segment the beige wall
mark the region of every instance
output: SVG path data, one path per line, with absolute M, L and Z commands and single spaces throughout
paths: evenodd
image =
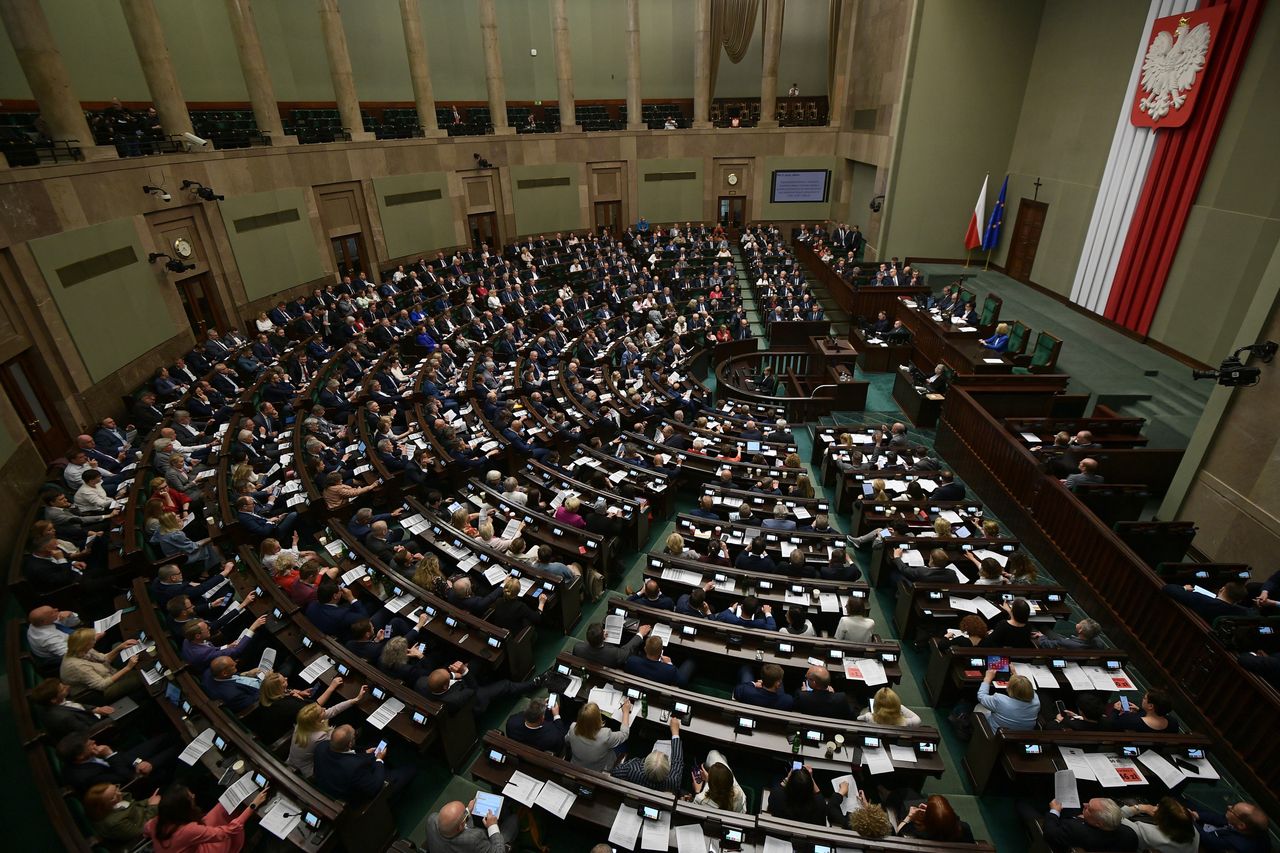
M 1088 0 L 1078 3 L 1046 2 L 1021 105 L 1008 170 L 1010 177 L 1004 230 L 991 260 L 1003 265 L 1021 198 L 1036 198 L 1035 180 L 1041 181 L 1038 198 L 1049 206 L 1031 277 L 1034 282 L 1061 294 L 1069 294 L 1106 162 L 1112 136 L 1148 11 L 1144 2 L 1116 3 L 1105 0 Z M 1089 48 L 1082 50 L 1078 40 L 1083 22 L 1087 22 Z M 994 175 L 989 205 L 994 203 L 1002 176 Z
M 460 218 L 455 214 L 454 199 L 450 193 L 448 175 L 442 172 L 425 174 L 377 177 L 372 180 L 388 258 L 398 258 L 425 252 L 431 249 L 461 243 L 462 239 L 457 225 Z M 388 205 L 387 196 L 407 196 L 415 193 L 439 193 L 440 198 Z
M 1040 22 L 1042 2 L 1007 3 L 1002 0 L 972 0 L 963 4 L 943 0 L 923 0 L 898 156 L 890 178 L 892 188 L 882 223 L 881 255 L 961 257 L 965 228 L 985 174 L 991 174 L 991 200 L 998 189 L 1008 163 Z
M 69 69 L 74 91 L 82 100 L 148 101 L 149 95 L 118 0 L 42 0 L 51 28 Z M 243 101 L 247 99 L 224 6 L 220 0 L 162 0 L 156 4 L 185 97 L 190 101 Z M 253 6 L 278 98 L 283 101 L 330 101 L 334 99 L 315 0 L 260 0 Z M 412 101 L 398 4 L 392 0 L 342 0 L 341 8 L 358 95 L 363 101 Z M 436 97 L 441 100 L 487 100 L 477 4 L 472 0 L 420 1 Z M 567 4 L 575 72 L 575 97 L 579 99 L 625 99 L 625 7 L 622 0 L 570 0 Z M 558 99 L 549 0 L 498 0 L 496 5 L 507 98 L 512 101 Z M 641 5 L 642 95 L 646 98 L 692 98 L 693 56 L 691 0 L 644 0 Z M 780 77 L 799 84 L 804 94 L 826 94 L 827 0 L 789 0 L 784 23 Z M 717 95 L 759 97 L 762 16 L 758 16 L 755 38 L 738 66 L 722 58 Z M 32 97 L 8 39 L 0 35 L 0 100 Z
M 250 300 L 266 297 L 299 284 L 313 282 L 326 272 L 320 258 L 329 258 L 328 244 L 318 246 L 312 230 L 311 216 L 305 191 L 297 187 L 228 198 L 218 204 L 246 293 Z M 275 215 L 294 218 L 263 226 L 254 218 Z
M 576 164 L 550 164 L 539 166 L 513 166 L 508 170 L 515 216 L 516 236 L 582 229 L 588 221 L 583 216 L 586 200 L 586 186 L 580 180 L 580 167 Z M 549 181 L 564 182 L 554 185 L 529 186 L 528 182 Z M 522 182 L 526 183 L 525 189 L 520 186 Z

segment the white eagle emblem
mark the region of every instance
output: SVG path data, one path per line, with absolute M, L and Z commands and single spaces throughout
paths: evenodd
M 1197 73 L 1203 68 L 1210 41 L 1210 27 L 1208 23 L 1202 23 L 1191 29 L 1184 17 L 1176 29 L 1176 39 L 1167 31 L 1159 32 L 1152 42 L 1143 64 L 1141 86 L 1148 94 L 1139 101 L 1139 108 L 1156 121 L 1168 114 L 1171 109 L 1180 109 L 1187 99 L 1186 91 L 1192 87 Z

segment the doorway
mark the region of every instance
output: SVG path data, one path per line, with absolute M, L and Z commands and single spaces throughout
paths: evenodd
M 745 215 L 747 199 L 745 197 L 731 196 L 719 196 L 717 220 L 726 230 L 735 230 L 740 229 L 745 221 Z
M 206 331 L 211 328 L 226 330 L 227 326 L 216 301 L 212 297 L 208 272 L 174 282 L 176 287 L 190 326 L 197 340 L 202 340 Z
M 468 214 L 468 228 L 473 247 L 479 249 L 482 244 L 487 245 L 492 252 L 502 246 L 499 239 L 496 212 Z
M 48 393 L 48 384 L 30 356 L 29 350 L 0 366 L 0 382 L 42 458 L 47 462 L 64 456 L 70 445 L 70 438 L 60 420 L 56 418 L 53 402 Z
M 350 275 L 354 280 L 359 272 L 366 271 L 362 262 L 362 251 L 358 234 L 330 238 L 339 278 Z
M 621 233 L 623 229 L 622 220 L 622 201 L 607 201 L 594 203 L 596 233 L 601 233 L 606 228 L 615 236 Z
M 1019 206 L 1016 221 L 1005 266 L 1005 274 L 1014 279 L 1024 283 L 1029 281 L 1045 220 L 1047 211 L 1047 203 L 1021 198 Z

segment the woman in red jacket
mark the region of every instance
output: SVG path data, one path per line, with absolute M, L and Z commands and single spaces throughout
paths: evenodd
M 154 850 L 160 853 L 237 853 L 245 846 L 244 827 L 268 797 L 268 789 L 262 789 L 235 818 L 231 817 L 220 803 L 203 816 L 192 792 L 183 785 L 175 785 L 160 800 L 157 817 L 150 819 L 144 829 L 145 835 L 152 840 Z

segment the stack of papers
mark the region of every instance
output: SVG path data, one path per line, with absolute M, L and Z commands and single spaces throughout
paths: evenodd
M 293 802 L 281 794 L 277 794 L 271 800 L 260 812 L 260 822 L 262 827 L 269 832 L 282 840 L 286 839 L 300 824 L 303 810 L 299 805 Z
M 626 695 L 610 686 L 591 688 L 588 694 L 588 702 L 593 702 L 598 705 L 602 714 L 611 717 L 620 717 L 623 701 Z
M 254 781 L 254 771 L 248 771 L 229 787 L 219 799 L 219 803 L 230 815 L 249 797 L 259 790 L 259 786 Z
M 1064 809 L 1080 809 L 1081 805 L 1075 774 L 1069 769 L 1056 771 L 1054 776 L 1055 790 L 1055 797 Z
M 847 814 L 859 808 L 858 796 L 858 789 L 854 778 L 851 773 L 831 779 L 832 790 L 838 793 L 841 783 L 848 783 L 848 793 L 842 801 L 840 807 L 843 814 Z
M 617 810 L 608 838 L 610 843 L 623 850 L 633 850 L 640 836 L 643 820 L 638 812 L 633 806 L 623 803 Z
M 872 748 L 868 747 L 862 747 L 861 763 L 867 767 L 869 775 L 878 775 L 892 772 L 894 768 L 893 760 L 883 747 Z
M 560 819 L 564 819 L 576 801 L 578 795 L 550 780 L 543 783 L 535 798 L 535 804 L 547 810 Z
M 380 730 L 384 728 L 398 714 L 405 708 L 404 702 L 394 697 L 388 699 L 372 714 L 368 718 L 369 724 Z
M 179 760 L 188 765 L 193 765 L 212 747 L 214 736 L 214 729 L 207 728 L 195 737 L 179 755 Z
M 501 792 L 503 796 L 508 797 L 526 806 L 530 807 L 534 805 L 543 786 L 543 782 L 517 770 L 512 775 L 508 782 Z
M 850 661 L 846 661 L 845 668 L 847 677 L 852 680 L 861 680 L 869 687 L 887 684 L 888 680 L 882 662 L 867 658 L 860 658 Z

